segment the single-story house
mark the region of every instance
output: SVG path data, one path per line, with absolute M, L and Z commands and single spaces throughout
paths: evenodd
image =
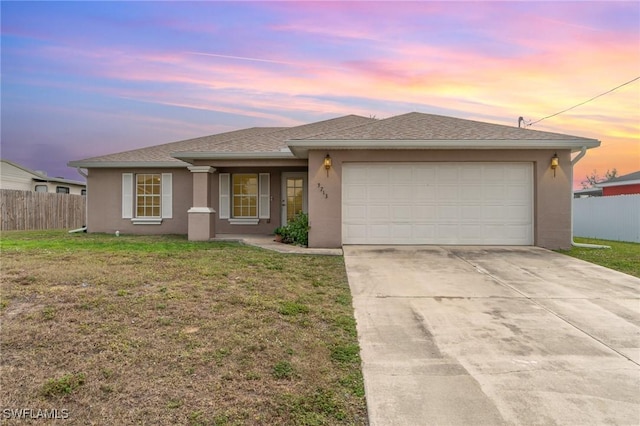
M 28 191 L 85 195 L 86 193 L 86 183 L 81 181 L 72 180 L 59 177 L 49 177 L 44 171 L 35 171 L 14 162 L 3 159 L 0 162 L 0 189 L 4 189 Z
M 576 190 L 574 192 L 574 198 L 581 198 L 598 197 L 602 196 L 602 188 L 592 187 L 594 188 L 587 188 Z
M 309 213 L 309 247 L 339 247 L 344 244 L 450 244 L 473 245 L 535 245 L 552 249 L 571 246 L 572 153 L 579 152 L 576 160 L 601 142 L 594 139 L 415 112 L 381 119 L 351 115 L 293 127 L 256 127 L 71 162 L 70 166 L 88 170 L 88 232 L 115 232 L 142 234 L 183 233 L 191 240 L 208 240 L 224 234 L 270 234 L 300 211 Z
M 632 194 L 640 194 L 640 171 L 639 171 L 610 179 L 606 181 L 598 183 L 594 186 L 601 189 L 602 193 L 602 196 L 627 195 Z

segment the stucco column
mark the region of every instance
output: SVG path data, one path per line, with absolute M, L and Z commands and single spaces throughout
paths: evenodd
M 192 172 L 193 180 L 193 206 L 188 211 L 188 240 L 193 241 L 207 241 L 215 237 L 215 211 L 212 207 L 210 185 L 211 187 L 211 174 L 216 170 L 212 167 L 208 166 L 191 166 L 187 168 Z

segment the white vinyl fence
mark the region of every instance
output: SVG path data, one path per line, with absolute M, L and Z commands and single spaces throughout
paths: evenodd
M 573 199 L 573 224 L 574 236 L 583 237 L 588 237 L 618 241 L 623 241 L 640 243 L 640 194 L 628 195 L 581 198 Z

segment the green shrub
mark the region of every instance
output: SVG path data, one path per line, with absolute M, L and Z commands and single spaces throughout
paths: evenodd
M 308 246 L 308 231 L 309 233 L 308 216 L 306 213 L 300 212 L 285 226 L 280 227 L 273 231 L 275 233 L 282 236 L 282 242 L 292 244 L 303 246 Z

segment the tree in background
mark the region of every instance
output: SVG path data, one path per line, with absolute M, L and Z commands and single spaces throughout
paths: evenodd
M 612 170 L 607 170 L 603 178 L 600 177 L 595 169 L 593 171 L 590 175 L 587 175 L 585 180 L 581 181 L 581 186 L 582 184 L 583 189 L 586 189 L 595 187 L 595 184 L 603 182 L 617 177 L 617 169 L 613 168 Z

